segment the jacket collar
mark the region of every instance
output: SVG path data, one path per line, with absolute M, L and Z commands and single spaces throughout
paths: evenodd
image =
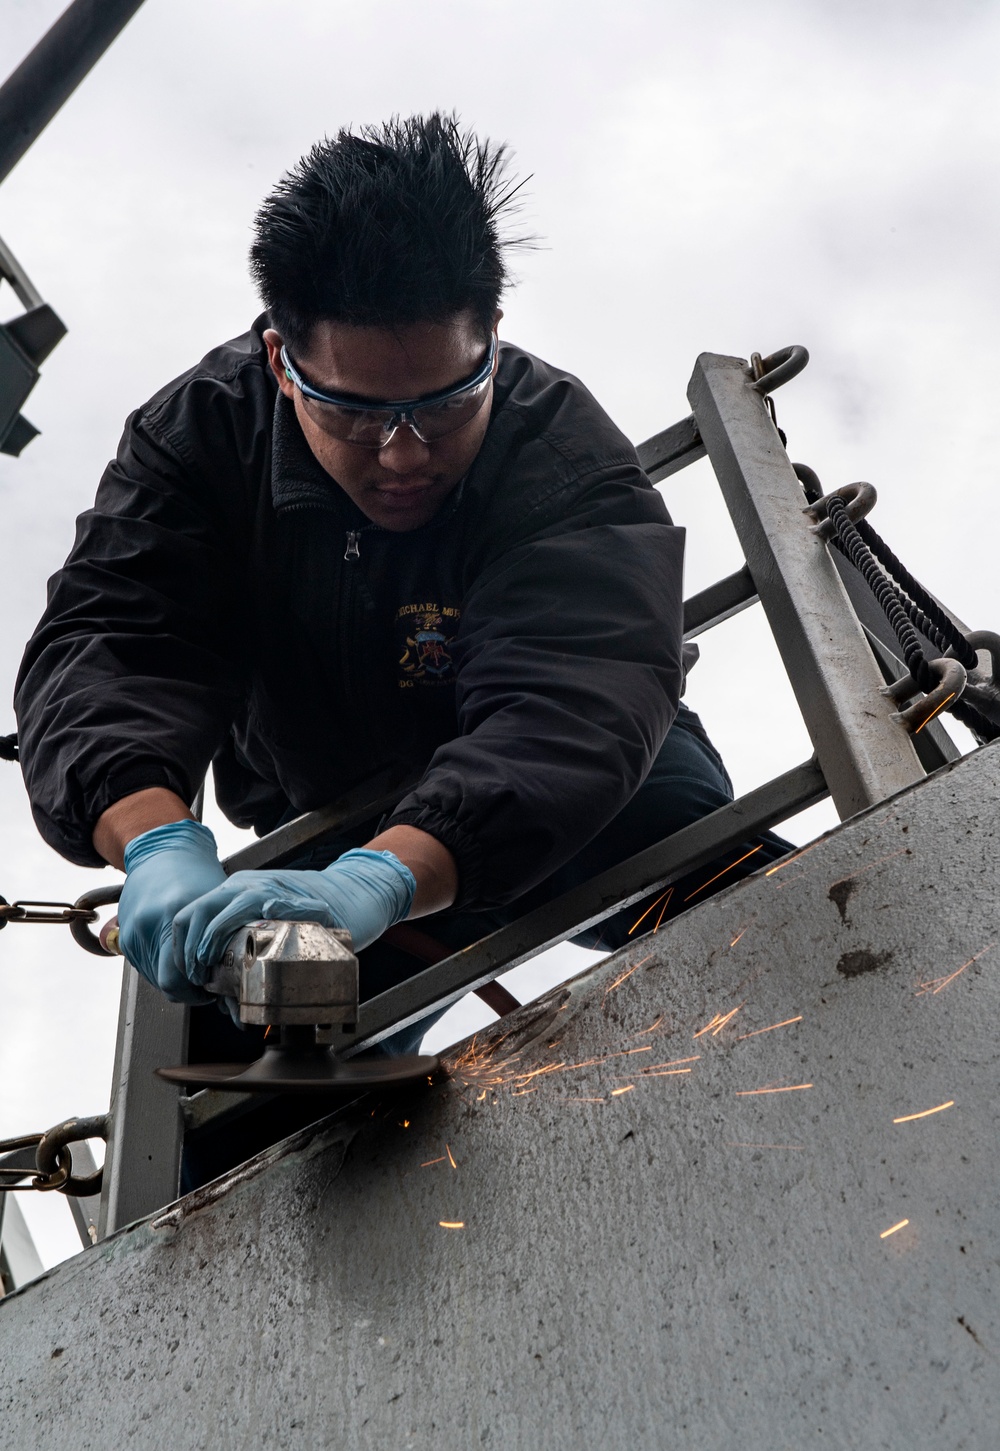
M 310 449 L 297 420 L 292 402 L 279 390 L 276 397 L 273 417 L 271 485 L 272 502 L 276 511 L 304 508 L 319 508 L 349 516 L 361 514 L 318 462 Z

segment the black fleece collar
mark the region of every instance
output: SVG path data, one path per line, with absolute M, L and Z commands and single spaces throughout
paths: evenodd
M 271 484 L 272 502 L 276 511 L 304 508 L 319 508 L 342 514 L 346 518 L 361 517 L 360 512 L 318 462 L 309 447 L 296 417 L 293 403 L 279 389 L 275 402 L 272 429 L 272 457 Z

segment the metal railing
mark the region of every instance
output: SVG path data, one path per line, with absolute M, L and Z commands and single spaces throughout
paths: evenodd
M 879 692 L 883 683 L 906 672 L 853 569 L 810 531 L 803 492 L 778 433 L 766 393 L 805 366 L 805 349 L 786 349 L 765 362 L 761 377 L 742 359 L 706 354 L 698 358 L 688 391 L 693 414 L 639 446 L 639 459 L 651 480 L 658 482 L 708 454 L 747 561 L 743 568 L 685 602 L 684 638 L 692 638 L 760 601 L 815 749 L 815 757 L 628 860 L 365 1003 L 348 1054 L 359 1052 L 538 954 L 719 857 L 723 853 L 830 795 L 842 820 L 917 782 L 959 753 L 937 720 L 930 722 L 917 742 L 892 716 L 896 706 Z M 102 1236 L 176 1198 L 185 1132 L 234 1112 L 234 1095 L 205 1090 L 188 1098 L 153 1075 L 155 1066 L 186 1061 L 188 1009 L 170 1004 L 138 974 L 125 966 L 100 1229 Z M 223 863 L 228 871 L 279 864 L 313 843 L 390 808 L 411 783 L 383 776 L 321 811 L 308 814 L 237 853 Z

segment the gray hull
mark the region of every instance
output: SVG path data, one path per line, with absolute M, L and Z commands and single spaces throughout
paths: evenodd
M 1000 1137 L 1000 911 L 997 904 L 1000 748 L 989 747 L 847 823 L 774 873 L 739 884 L 457 1051 L 449 1083 L 322 1123 L 160 1214 L 126 1229 L 0 1303 L 0 1401 L 6 1446 L 20 1448 L 329 1448 L 447 1448 L 779 1451 L 783 1448 L 995 1448 L 998 1439 L 997 1148 Z

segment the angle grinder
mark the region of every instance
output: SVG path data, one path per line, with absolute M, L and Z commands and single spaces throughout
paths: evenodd
M 277 920 L 253 922 L 235 934 L 204 986 L 212 994 L 238 1002 L 240 1023 L 269 1027 L 275 1041 L 266 1043 L 262 1057 L 252 1063 L 196 1063 L 156 1069 L 157 1075 L 171 1083 L 235 1092 L 268 1093 L 355 1091 L 414 1082 L 433 1075 L 441 1065 L 436 1055 L 406 1055 L 340 1059 L 334 1046 L 356 1030 L 359 1006 L 359 966 L 348 931 L 309 922 Z M 115 920 L 100 934 L 103 947 L 120 954 Z

